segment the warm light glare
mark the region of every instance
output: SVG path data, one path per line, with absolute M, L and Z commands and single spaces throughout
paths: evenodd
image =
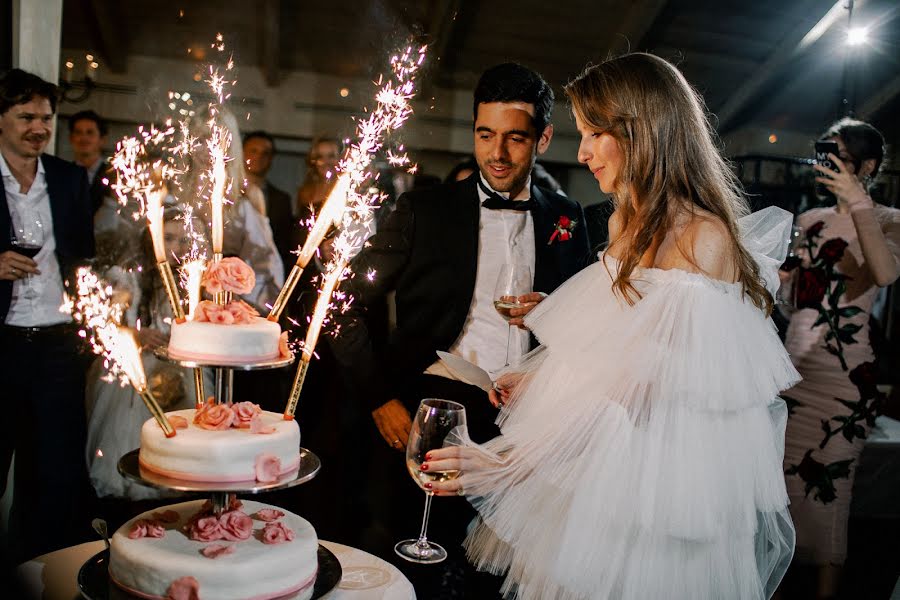
M 340 93 L 339 91 L 341 97 L 345 98 L 349 96 L 349 89 L 345 87 L 340 89 Z
M 777 135 L 773 133 L 768 136 L 768 140 L 770 144 L 775 144 L 778 140 L 778 139 Z
M 847 44 L 853 46 L 860 45 L 868 41 L 868 28 L 864 27 L 855 27 L 848 30 L 847 40 Z

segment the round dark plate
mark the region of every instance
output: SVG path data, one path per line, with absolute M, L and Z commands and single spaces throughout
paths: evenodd
M 110 580 L 108 571 L 109 563 L 109 550 L 103 550 L 85 562 L 79 571 L 77 580 L 80 594 L 88 600 L 138 600 L 138 598 L 120 589 Z M 312 599 L 314 600 L 322 597 L 336 586 L 342 578 L 342 568 L 336 556 L 329 550 L 320 544 L 317 551 L 318 565 L 318 573 L 314 585 Z M 286 597 L 278 600 L 290 600 L 301 597 L 302 591 Z

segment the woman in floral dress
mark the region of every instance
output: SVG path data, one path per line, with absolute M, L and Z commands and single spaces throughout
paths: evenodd
M 798 216 L 798 224 L 804 231 L 800 250 L 801 264 L 792 273 L 794 312 L 787 332 L 786 347 L 804 381 L 783 394 L 793 402 L 786 435 L 785 469 L 792 516 L 797 532 L 796 559 L 818 566 L 817 599 L 835 596 L 841 568 L 846 558 L 848 517 L 854 475 L 866 434 L 874 418 L 875 391 L 872 347 L 869 340 L 869 316 L 879 287 L 890 285 L 900 274 L 900 211 L 874 203 L 868 193 L 869 184 L 878 172 L 883 158 L 883 137 L 872 125 L 846 118 L 834 124 L 822 138 L 839 144 L 839 156 L 831 156 L 838 173 L 816 164 L 817 179 L 838 199 L 835 206 L 810 210 Z

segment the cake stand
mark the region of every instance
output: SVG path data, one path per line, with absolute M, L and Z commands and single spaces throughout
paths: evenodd
M 215 512 L 220 514 L 238 494 L 256 494 L 294 487 L 312 480 L 321 468 L 321 462 L 315 454 L 300 447 L 300 463 L 297 469 L 281 476 L 275 482 L 263 483 L 254 481 L 236 482 L 197 482 L 166 477 L 142 468 L 139 462 L 139 448 L 123 455 L 117 464 L 120 475 L 146 486 L 180 492 L 208 494 Z M 161 360 L 188 368 L 206 367 L 215 369 L 215 400 L 217 404 L 231 403 L 233 396 L 233 370 L 247 371 L 280 368 L 290 365 L 294 361 L 292 357 L 253 362 L 208 361 L 182 358 L 170 355 L 166 348 L 158 348 L 154 354 Z M 89 600 L 122 600 L 135 598 L 113 585 L 108 576 L 109 553 L 107 549 L 88 560 L 79 571 L 78 582 L 82 595 Z M 312 598 L 319 598 L 336 586 L 342 575 L 340 563 L 330 551 L 320 544 L 317 553 L 319 567 Z M 295 594 L 284 598 L 288 600 L 302 594 Z

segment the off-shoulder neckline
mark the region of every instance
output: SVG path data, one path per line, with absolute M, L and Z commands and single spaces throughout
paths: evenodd
M 656 267 L 652 267 L 638 266 L 636 269 L 642 272 L 656 274 L 665 278 L 673 279 L 678 278 L 683 278 L 713 285 L 715 287 L 720 287 L 727 290 L 741 290 L 743 285 L 739 282 L 730 282 L 710 277 L 701 273 L 693 272 L 675 267 L 667 269 Z M 622 262 L 615 256 L 604 251 L 600 256 L 600 262 L 602 262 L 604 257 L 608 257 L 614 261 L 618 266 Z

